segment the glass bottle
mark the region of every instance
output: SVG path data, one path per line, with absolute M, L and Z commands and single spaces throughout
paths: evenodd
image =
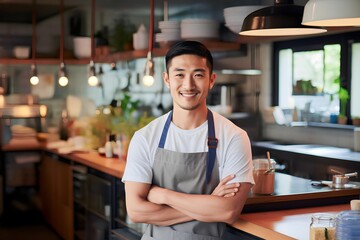
M 335 216 L 330 214 L 314 214 L 311 219 L 310 230 L 310 240 L 335 240 Z

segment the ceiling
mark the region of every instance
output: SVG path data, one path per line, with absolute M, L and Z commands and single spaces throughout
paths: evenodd
M 224 22 L 223 9 L 227 7 L 251 5 L 269 5 L 273 4 L 274 0 L 168 0 L 168 13 L 170 18 L 180 19 L 186 17 L 210 17 L 220 22 Z M 33 0 L 0 0 L 0 23 L 22 23 L 31 24 L 32 20 Z M 96 9 L 104 9 L 119 10 L 119 13 L 142 15 L 149 16 L 150 0 L 96 0 Z M 60 13 L 60 0 L 36 0 L 36 9 L 37 23 Z M 293 39 L 295 37 L 260 37 L 255 37 L 239 36 L 239 41 L 244 43 L 249 42 L 260 42 L 283 40 Z M 64 0 L 65 10 L 88 7 L 91 5 L 91 0 Z M 159 0 L 155 0 L 155 16 L 162 17 L 164 13 L 164 1 Z M 354 31 L 354 28 L 328 28 L 328 34 L 336 33 L 344 31 Z M 308 0 L 295 0 L 294 3 L 298 5 L 304 5 Z
M 247 5 L 259 5 L 262 0 L 195 0 L 168 0 L 168 8 L 169 16 L 179 16 L 188 14 L 207 15 L 217 18 L 222 18 L 223 8 L 234 6 Z M 0 22 L 7 23 L 32 23 L 32 0 L 0 0 Z M 144 4 L 144 0 L 134 0 L 130 1 L 120 0 L 96 0 L 96 8 L 113 9 L 119 9 L 119 11 L 129 12 L 133 12 L 138 15 L 144 14 L 148 15 L 150 6 L 149 2 Z M 36 9 L 37 23 L 55 15 L 60 13 L 60 0 L 36 0 Z M 80 7 L 85 7 L 90 6 L 92 0 L 64 0 L 65 9 L 70 9 Z M 163 1 L 155 0 L 155 15 L 163 14 L 164 6 Z

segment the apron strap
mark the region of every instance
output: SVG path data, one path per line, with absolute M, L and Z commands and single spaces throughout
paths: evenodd
M 215 132 L 214 121 L 212 112 L 208 109 L 207 119 L 208 121 L 208 141 L 207 143 L 209 151 L 208 156 L 207 168 L 206 173 L 206 183 L 209 183 L 211 178 L 212 173 L 215 162 L 216 155 L 216 151 L 218 140 L 215 136 Z M 160 148 L 164 148 L 165 143 L 168 131 L 169 128 L 171 123 L 172 117 L 172 111 L 170 111 L 170 112 L 165 123 L 159 143 L 158 147 Z
M 216 151 L 218 140 L 215 136 L 215 132 L 214 121 L 212 112 L 208 109 L 208 117 L 207 115 L 208 123 L 208 143 L 207 141 L 209 151 L 208 155 L 208 159 L 206 175 L 206 183 L 209 183 L 211 178 L 211 176 L 215 162 L 216 155 Z
M 158 147 L 160 148 L 164 148 L 165 143 L 169 127 L 170 127 L 171 122 L 172 118 L 172 113 L 174 112 L 170 111 L 167 119 L 164 126 L 161 137 L 159 143 Z

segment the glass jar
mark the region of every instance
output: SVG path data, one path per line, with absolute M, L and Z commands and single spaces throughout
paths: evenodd
M 320 213 L 318 214 L 314 214 L 311 219 L 310 230 L 310 240 L 335 240 L 335 216 L 330 214 L 324 214 Z
M 253 173 L 255 184 L 252 188 L 252 193 L 257 194 L 273 194 L 274 192 L 275 170 L 275 166 L 276 162 L 272 159 L 270 159 L 271 165 L 270 167 L 268 159 L 254 159 L 253 162 L 254 167 L 253 172 Z

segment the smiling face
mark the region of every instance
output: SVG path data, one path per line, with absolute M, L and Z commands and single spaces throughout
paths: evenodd
M 210 89 L 212 88 L 215 82 L 216 76 L 215 74 L 210 72 L 210 69 L 205 58 L 196 55 L 188 54 L 173 57 L 168 68 L 168 72 L 164 72 L 163 75 L 164 80 L 169 89 L 173 99 L 174 110 L 178 108 L 185 110 L 194 110 L 199 108 L 203 110 L 206 109 L 206 98 Z

